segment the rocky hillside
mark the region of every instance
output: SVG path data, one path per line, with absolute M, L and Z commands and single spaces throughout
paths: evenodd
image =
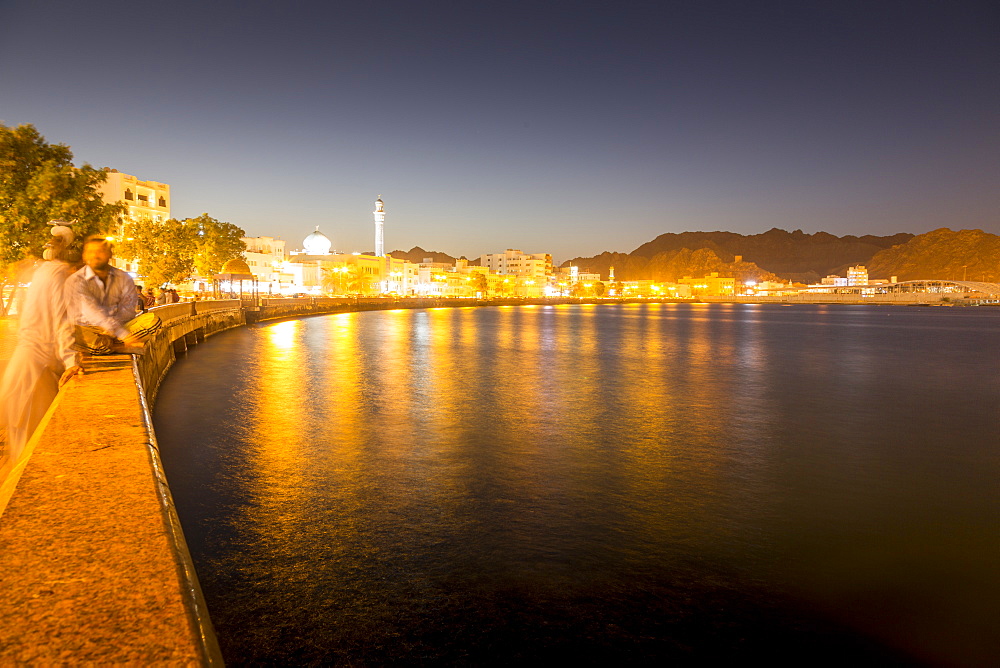
M 722 267 L 711 271 L 743 272 L 747 275 L 757 272 L 756 278 L 770 275 L 806 282 L 812 282 L 832 273 L 843 274 L 849 265 L 867 264 L 876 253 L 911 240 L 913 234 L 904 233 L 883 237 L 869 235 L 840 237 L 824 232 L 808 234 L 798 230 L 791 232 L 775 228 L 761 234 L 745 235 L 729 232 L 700 232 L 666 233 L 626 254 L 606 252 L 594 257 L 569 260 L 563 265 L 574 265 L 606 276 L 611 265 L 616 267 L 616 278 L 623 280 L 637 280 L 645 278 L 668 281 L 679 275 L 699 276 L 706 264 Z M 735 256 L 742 256 L 741 267 L 725 267 L 735 261 Z M 685 259 L 690 257 L 692 264 L 684 266 Z M 696 251 L 708 251 L 715 259 L 708 255 Z M 684 251 L 691 253 L 678 255 Z
M 899 280 L 938 278 L 977 280 L 1000 281 L 1000 237 L 980 230 L 952 230 L 943 228 L 916 236 L 906 233 L 883 237 L 869 235 L 839 237 L 823 232 L 813 234 L 775 229 L 756 235 L 745 235 L 729 232 L 691 232 L 663 234 L 629 253 L 606 252 L 590 258 L 574 258 L 563 265 L 574 265 L 589 273 L 600 273 L 606 281 L 612 265 L 617 280 L 644 280 L 674 281 L 684 276 L 698 277 L 714 271 L 742 280 L 789 280 L 815 282 L 830 274 L 844 275 L 849 265 L 866 264 L 873 279 L 897 276 Z M 416 263 L 432 258 L 434 262 L 454 263 L 455 258 L 447 254 L 415 247 L 409 251 L 393 251 L 392 255 Z
M 981 230 L 963 230 L 953 231 L 947 228 L 941 228 L 912 238 L 905 243 L 876 253 L 867 264 L 870 276 L 881 278 L 896 276 L 900 280 L 943 279 L 960 280 L 965 276 L 968 280 L 996 282 L 1000 281 L 1000 236 L 987 233 Z
M 437 263 L 441 262 L 454 264 L 456 258 L 442 252 L 432 251 L 426 251 L 417 245 L 408 251 L 395 250 L 390 253 L 391 257 L 407 260 L 415 264 L 423 263 L 428 257 L 433 262 Z
M 695 250 L 683 249 L 660 252 L 649 258 L 629 254 L 613 253 L 604 253 L 588 260 L 589 264 L 585 263 L 578 264 L 584 271 L 601 273 L 603 279 L 607 279 L 610 272 L 610 267 L 614 266 L 616 280 L 654 280 L 672 282 L 685 276 L 699 277 L 714 272 L 737 278 L 741 281 L 782 280 L 778 276 L 761 268 L 754 263 L 743 260 L 737 262 L 731 255 L 729 261 L 721 257 L 715 250 L 704 248 Z

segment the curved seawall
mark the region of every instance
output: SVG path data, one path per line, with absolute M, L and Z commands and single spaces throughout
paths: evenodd
M 222 660 L 161 465 L 150 413 L 158 386 L 179 354 L 216 332 L 264 320 L 349 311 L 484 305 L 481 300 L 431 299 L 280 299 L 255 302 L 234 300 L 181 303 L 154 309 L 164 323 L 141 356 L 113 355 L 89 358 L 84 373 L 62 389 L 29 443 L 23 457 L 0 482 L 0 550 L 6 562 L 0 573 L 0 606 L 6 618 L 0 628 L 0 663 L 135 663 L 166 662 L 193 665 L 218 665 Z

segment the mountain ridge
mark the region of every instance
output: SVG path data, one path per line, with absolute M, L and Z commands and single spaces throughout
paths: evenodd
M 673 282 L 685 276 L 699 277 L 714 271 L 744 281 L 790 281 L 813 283 L 830 274 L 844 276 L 849 265 L 865 265 L 872 278 L 890 278 L 895 276 L 900 280 L 940 279 L 1000 281 L 1000 236 L 977 230 L 954 230 L 942 228 L 918 235 L 904 232 L 886 236 L 837 236 L 823 231 L 810 234 L 773 228 L 760 234 L 746 235 L 726 231 L 665 233 L 627 253 L 606 251 L 591 257 L 578 257 L 564 262 L 561 266 L 578 266 L 583 273 L 598 273 L 606 281 L 613 265 L 617 281 L 646 280 Z M 418 263 L 429 257 L 435 262 L 454 263 L 456 258 L 446 253 L 426 250 L 416 246 L 409 251 L 393 251 L 392 255 Z M 478 264 L 478 258 L 469 264 Z

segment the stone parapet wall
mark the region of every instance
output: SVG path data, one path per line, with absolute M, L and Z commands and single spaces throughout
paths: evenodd
M 555 300 L 514 299 L 485 301 L 472 299 L 405 298 L 397 299 L 296 299 L 262 300 L 249 306 L 238 300 L 189 302 L 153 308 L 164 324 L 140 356 L 112 355 L 88 359 L 84 374 L 65 385 L 4 486 L 11 491 L 5 511 L 0 503 L 0 553 L 5 557 L 0 573 L 0 606 L 5 616 L 0 628 L 0 664 L 110 664 L 221 665 L 221 658 L 160 462 L 149 410 L 162 380 L 179 354 L 213 334 L 253 322 L 326 313 L 386 309 L 601 302 L 568 298 Z
M 145 352 L 137 358 L 138 375 L 150 403 L 154 402 L 159 385 L 178 355 L 183 353 L 191 346 L 214 334 L 246 323 L 245 311 L 241 307 L 239 300 L 227 300 L 218 302 L 193 302 L 176 304 L 150 309 L 164 321 L 161 330 L 147 343 Z
M 856 294 L 824 293 L 801 293 L 789 295 L 771 296 L 757 296 L 699 297 L 700 300 L 709 303 L 760 303 L 845 304 L 935 304 L 945 301 L 953 301 L 968 299 L 969 295 L 934 293 L 915 293 L 895 293 L 862 295 Z
M 4 566 L 0 571 L 0 605 L 4 619 L 0 627 L 0 664 L 5 665 L 221 665 L 222 661 L 159 462 L 146 404 L 131 355 L 110 355 L 88 360 L 85 374 L 64 386 L 15 468 L 19 481 L 0 520 L 0 554 L 4 554 Z
M 30 441 L 24 456 L 3 483 L 6 508 L 0 507 L 0 552 L 5 556 L 5 568 L 0 569 L 0 607 L 4 612 L 4 624 L 0 625 L 0 664 L 125 664 L 222 665 L 222 660 L 161 465 L 150 413 L 152 397 L 179 353 L 212 334 L 246 324 L 239 301 L 175 304 L 152 309 L 163 321 L 162 329 L 147 342 L 144 354 L 93 357 L 84 362 L 85 373 L 65 386 Z

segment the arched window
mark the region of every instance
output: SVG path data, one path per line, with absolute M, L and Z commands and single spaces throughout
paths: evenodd
M 161 196 L 158 201 L 158 206 L 161 207 L 166 207 L 166 202 L 165 198 Z
M 132 191 L 130 189 L 126 189 L 124 196 L 125 200 L 132 200 L 134 199 Z

